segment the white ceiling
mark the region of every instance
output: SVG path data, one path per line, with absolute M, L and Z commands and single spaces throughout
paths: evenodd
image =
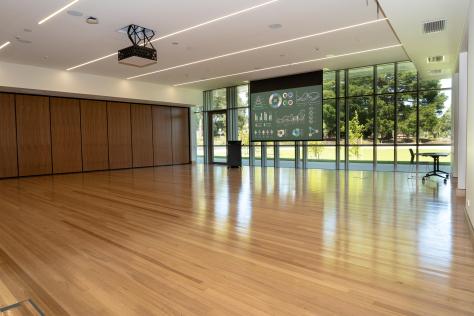
M 11 41 L 11 45 L 0 51 L 0 61 L 32 65 L 63 70 L 68 68 L 114 52 L 129 45 L 128 38 L 117 30 L 131 23 L 154 29 L 158 37 L 237 11 L 262 3 L 267 0 L 184 0 L 164 1 L 142 0 L 127 1 L 123 0 L 81 0 L 68 9 L 83 12 L 84 17 L 74 17 L 64 11 L 42 25 L 36 23 L 72 0 L 2 0 L 0 14 L 0 43 Z M 123 78 L 254 47 L 369 21 L 379 18 L 374 0 L 280 0 L 275 3 L 155 42 L 159 57 L 158 64 L 140 69 L 118 64 L 116 56 L 83 67 L 72 71 Z M 296 62 L 399 44 L 398 40 L 386 20 L 372 24 L 201 63 L 131 80 L 139 80 L 171 85 Z M 402 46 L 389 49 L 354 55 L 323 60 L 315 62 L 196 83 L 188 86 L 203 89 L 207 89 L 238 84 L 244 81 L 326 68 L 334 69 L 367 65 L 409 59 Z M 97 25 L 85 24 L 85 18 L 90 15 L 97 17 L 101 22 Z M 282 28 L 272 29 L 267 26 L 276 23 L 282 24 Z M 17 36 L 33 43 L 26 44 L 16 41 Z M 33 32 L 24 32 L 29 28 Z M 176 41 L 180 45 L 171 45 Z
M 380 3 L 406 50 L 410 58 L 415 64 L 420 73 L 421 77 L 426 79 L 437 78 L 445 78 L 450 77 L 456 71 L 459 53 L 465 36 L 467 17 L 470 0 L 379 0 Z M 423 34 L 421 25 L 425 22 L 441 19 L 447 19 L 447 26 L 445 31 L 437 33 Z M 428 64 L 427 59 L 429 56 L 445 55 L 445 62 L 437 64 Z M 439 70 L 443 71 L 438 75 L 430 73 L 431 70 Z

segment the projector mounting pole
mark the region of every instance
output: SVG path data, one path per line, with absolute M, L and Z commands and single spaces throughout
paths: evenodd
M 151 42 L 152 38 L 155 36 L 155 32 L 153 30 L 149 29 L 137 25 L 131 24 L 133 25 L 129 25 L 127 32 L 128 33 L 128 37 L 133 44 L 135 46 L 139 46 L 155 48 Z
M 126 27 L 127 35 L 132 44 L 133 45 L 119 50 L 118 55 L 118 61 L 119 63 L 137 67 L 143 67 L 157 63 L 157 52 L 152 43 L 152 39 L 155 35 L 155 31 L 133 24 Z

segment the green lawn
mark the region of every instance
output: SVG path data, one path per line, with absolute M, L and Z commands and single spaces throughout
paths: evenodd
M 313 146 L 308 148 L 308 159 L 311 161 L 335 161 L 335 147 L 319 147 L 317 156 Z M 359 147 L 358 154 L 356 157 L 355 152 L 350 151 L 350 162 L 373 162 L 373 147 Z M 394 148 L 392 147 L 379 146 L 377 149 L 377 163 L 392 163 L 394 158 Z M 409 151 L 409 147 L 397 147 L 397 159 L 398 163 L 409 163 L 411 158 Z M 450 153 L 452 147 L 448 146 L 427 146 L 423 147 L 420 147 L 420 153 L 427 152 L 443 152 Z M 282 146 L 280 148 L 280 158 L 283 160 L 294 160 L 294 148 L 290 146 L 286 147 Z M 226 154 L 226 147 L 216 147 L 214 151 L 216 157 L 225 158 Z M 433 160 L 431 157 L 427 157 L 419 156 L 419 162 L 422 164 L 431 164 Z M 451 164 L 451 156 L 448 157 L 439 159 L 441 164 Z M 267 159 L 273 159 L 273 148 L 269 147 L 267 150 Z M 255 155 L 258 160 L 261 156 L 261 152 L 260 147 L 255 147 Z M 249 154 L 248 147 L 243 147 L 243 157 L 248 158 Z M 341 159 L 344 159 L 344 149 L 342 146 L 341 151 Z M 411 148 L 415 150 L 415 146 Z

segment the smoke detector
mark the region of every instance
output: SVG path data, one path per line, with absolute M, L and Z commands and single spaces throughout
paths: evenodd
M 95 17 L 90 16 L 90 18 L 89 16 L 86 20 L 86 23 L 94 25 L 99 24 L 99 20 Z

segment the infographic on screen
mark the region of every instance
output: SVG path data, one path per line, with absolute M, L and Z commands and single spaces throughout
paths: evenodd
M 251 136 L 252 141 L 287 141 L 310 140 L 322 140 L 322 85 L 297 88 L 255 93 L 251 95 Z

